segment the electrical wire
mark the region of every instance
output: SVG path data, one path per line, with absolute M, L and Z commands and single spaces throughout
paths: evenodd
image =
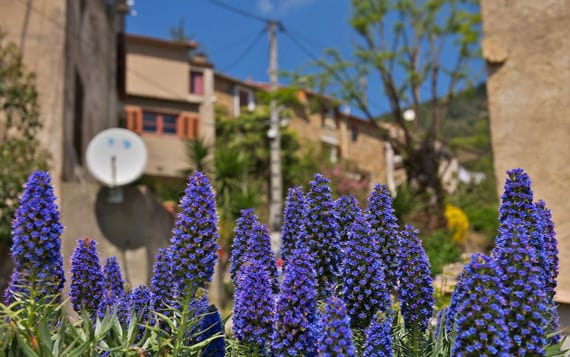
M 257 35 L 258 31 L 254 31 L 256 32 L 250 33 L 246 36 L 241 36 L 237 38 L 223 46 L 218 46 L 211 50 L 206 49 L 206 50 L 209 55 L 214 54 L 222 53 L 228 50 L 240 46 L 238 45 L 243 45 L 244 41 L 249 39 L 253 36 Z
M 263 28 L 253 39 L 253 41 L 240 53 L 238 57 L 229 64 L 224 67 L 222 71 L 228 71 L 243 60 L 257 44 L 262 36 L 264 35 L 267 30 L 267 28 Z
M 272 21 L 271 19 L 260 16 L 246 11 L 228 4 L 219 0 L 209 0 L 209 2 L 220 7 L 225 9 L 229 11 L 254 20 L 259 21 L 266 23 Z

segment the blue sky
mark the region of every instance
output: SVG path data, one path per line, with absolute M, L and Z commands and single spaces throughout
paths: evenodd
M 127 17 L 127 32 L 168 39 L 170 37 L 170 29 L 178 25 L 183 17 L 186 32 L 201 45 L 218 71 L 243 79 L 251 79 L 257 81 L 268 81 L 268 35 L 259 35 L 264 27 L 263 23 L 226 10 L 207 0 L 136 0 L 134 7 L 137 15 Z M 309 48 L 316 55 L 320 55 L 325 48 L 332 47 L 347 55 L 352 52 L 352 45 L 358 38 L 349 25 L 350 11 L 350 1 L 346 0 L 224 0 L 224 2 L 255 15 L 280 20 L 292 36 Z M 279 70 L 296 70 L 312 59 L 286 36 L 278 34 Z M 369 103 L 373 112 L 380 114 L 388 110 L 387 102 L 379 95 L 380 89 L 373 78 L 369 84 Z M 254 46 L 247 52 L 248 46 Z

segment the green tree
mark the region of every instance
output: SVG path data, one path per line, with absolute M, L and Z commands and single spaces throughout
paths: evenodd
M 11 241 L 10 236 L 11 222 L 13 218 L 24 183 L 29 175 L 35 170 L 47 170 L 47 155 L 38 141 L 37 136 L 42 127 L 38 102 L 38 95 L 34 82 L 34 76 L 24 68 L 20 52 L 16 45 L 5 40 L 0 32 L 0 260 L 0 291 L 4 290 L 11 267 L 11 262 L 8 256 Z
M 352 12 L 350 23 L 357 35 L 352 56 L 348 57 L 333 49 L 327 49 L 324 58 L 315 61 L 310 75 L 293 75 L 297 83 L 330 93 L 358 108 L 384 131 L 384 137 L 402 157 L 409 185 L 424 198 L 431 212 L 440 212 L 434 218 L 443 218 L 444 193 L 438 174 L 440 159 L 442 125 L 457 91 L 470 82 L 469 69 L 472 60 L 477 57 L 480 32 L 480 15 L 476 4 L 469 0 L 351 0 Z M 386 96 L 390 108 L 389 115 L 379 117 L 372 113 L 364 93 L 368 93 L 366 82 L 367 78 L 379 78 L 378 96 Z M 397 123 L 401 131 L 398 135 L 391 134 L 379 123 L 388 120 Z M 416 116 L 415 120 L 407 121 L 403 113 L 408 109 L 414 109 Z M 441 220 L 434 220 L 433 225 L 441 224 Z
M 47 156 L 38 141 L 37 136 L 42 127 L 38 102 L 38 95 L 34 81 L 34 76 L 24 68 L 19 50 L 15 44 L 6 42 L 0 34 L 0 242 L 7 245 L 10 240 L 10 223 L 14 213 L 23 184 L 33 170 L 46 169 L 47 163 Z

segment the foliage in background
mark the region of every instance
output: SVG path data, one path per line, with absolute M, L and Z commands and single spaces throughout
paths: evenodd
M 446 230 L 436 230 L 431 233 L 431 235 L 424 237 L 423 242 L 425 249 L 430 261 L 432 274 L 436 275 L 442 272 L 444 266 L 450 263 L 457 262 L 461 255 L 462 249 L 460 245 L 454 240 L 452 238 L 453 233 Z
M 384 128 L 384 139 L 391 144 L 396 152 L 402 156 L 408 182 L 413 189 L 418 192 L 431 212 L 431 226 L 441 226 L 443 221 L 444 192 L 439 178 L 438 169 L 442 156 L 441 145 L 436 144 L 442 140 L 442 128 L 448 117 L 449 109 L 459 89 L 471 85 L 470 65 L 478 56 L 478 45 L 480 33 L 480 15 L 476 3 L 469 0 L 452 0 L 416 2 L 407 0 L 352 0 L 352 14 L 350 24 L 358 36 L 352 56 L 347 57 L 334 49 L 327 49 L 323 59 L 315 59 L 309 75 L 303 73 L 292 76 L 300 86 L 308 86 L 320 92 L 330 93 L 362 111 L 373 124 L 381 121 L 368 104 L 373 101 L 363 94 L 369 93 L 367 86 L 369 77 L 378 76 L 380 81 L 370 81 L 379 87 L 374 93 L 385 96 L 389 104 L 391 120 L 398 124 L 401 134 L 392 135 Z M 415 120 L 410 121 L 404 120 L 404 111 L 412 108 L 416 114 Z
M 445 214 L 447 225 L 448 230 L 452 232 L 452 239 L 456 242 L 460 244 L 464 243 L 468 233 L 469 225 L 469 221 L 467 217 L 463 211 L 459 207 L 449 204 L 447 204 L 445 208 Z
M 477 233 L 484 234 L 486 238 L 486 247 L 481 248 L 489 248 L 497 232 L 498 222 L 496 217 L 499 205 L 497 194 L 496 178 L 494 173 L 489 114 L 487 108 L 487 99 L 485 85 L 481 84 L 476 88 L 462 92 L 450 107 L 449 118 L 443 127 L 442 135 L 458 158 L 460 165 L 473 172 L 484 173 L 485 179 L 479 183 L 460 183 L 455 193 L 448 198 L 448 202 L 462 209 L 469 219 L 470 229 Z
M 45 170 L 47 166 L 47 154 L 39 143 L 37 136 L 42 127 L 38 101 L 38 93 L 35 86 L 34 76 L 25 69 L 19 49 L 15 44 L 7 42 L 0 31 L 0 244 L 8 247 L 10 240 L 10 234 L 9 229 L 23 184 L 28 176 L 35 170 Z

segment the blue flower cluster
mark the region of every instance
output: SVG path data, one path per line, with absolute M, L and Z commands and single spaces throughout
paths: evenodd
M 353 328 L 364 328 L 368 327 L 373 316 L 378 311 L 387 312 L 391 310 L 391 298 L 385 284 L 384 269 L 379 255 L 374 232 L 370 227 L 365 217 L 361 216 L 357 217 L 351 228 L 345 251 L 342 275 L 343 279 L 343 291 L 342 296 L 347 306 Z
M 234 299 L 235 302 L 233 312 L 233 330 L 235 335 L 238 340 L 245 343 L 262 355 L 269 349 L 273 330 L 274 316 L 274 301 L 270 281 L 266 270 L 255 261 L 244 265 L 240 274 Z
M 138 325 L 138 332 L 135 338 L 135 342 L 140 341 L 144 334 L 145 330 L 145 325 L 150 323 L 151 319 L 150 307 L 151 299 L 151 290 L 146 286 L 142 285 L 137 287 L 129 294 L 128 301 L 131 313 L 128 316 L 128 320 L 127 324 L 131 324 L 131 320 L 134 316 Z
M 254 209 L 245 209 L 240 211 L 240 217 L 237 219 L 235 229 L 235 234 L 232 245 L 230 264 L 230 273 L 231 279 L 235 282 L 239 281 L 238 275 L 243 265 L 247 260 L 246 255 L 251 249 L 250 244 L 250 237 L 253 236 L 255 227 L 258 223 L 257 217 L 254 213 Z
M 124 280 L 123 280 L 119 264 L 116 257 L 113 256 L 106 259 L 105 264 L 103 269 L 104 277 L 104 291 L 109 291 L 112 296 L 120 297 L 124 295 L 125 291 L 124 286 Z
M 161 248 L 156 256 L 153 268 L 153 274 L 151 280 L 151 284 L 150 288 L 152 292 L 151 305 L 154 311 L 168 316 L 170 308 L 176 307 L 175 297 L 175 293 L 172 288 L 171 258 L 172 259 L 169 248 Z
M 63 258 L 61 254 L 61 244 L 60 237 L 63 230 L 54 192 L 49 174 L 45 172 L 38 171 L 31 174 L 26 183 L 12 224 L 12 241 L 11 254 L 15 267 L 11 284 L 6 293 L 7 302 L 11 302 L 14 293 L 32 294 L 36 297 L 48 296 L 57 296 L 61 294 L 65 280 L 63 268 Z
M 510 344 L 505 312 L 506 302 L 502 294 L 502 286 L 499 278 L 501 273 L 497 264 L 493 259 L 480 254 L 475 254 L 467 268 L 470 274 L 464 274 L 464 284 L 465 288 L 464 299 L 458 304 L 456 316 L 456 336 L 452 351 L 452 356 L 509 356 Z
M 304 223 L 305 201 L 301 187 L 297 186 L 289 189 L 285 205 L 283 217 L 283 223 L 281 235 L 281 239 L 282 241 L 280 254 L 282 261 L 282 269 L 284 270 L 290 259 L 291 255 L 296 248 L 302 248 L 300 247 L 306 243 L 301 240 L 306 238 Z
M 400 266 L 401 272 L 398 292 L 398 296 L 400 303 L 406 329 L 412 331 L 423 333 L 427 330 L 429 319 L 433 316 L 434 295 L 433 297 L 434 290 L 431 275 L 429 261 L 420 241 L 418 237 L 419 232 L 408 224 L 401 233 L 401 239 Z
M 235 282 L 239 282 L 243 267 L 247 264 L 254 262 L 264 269 L 269 277 L 273 292 L 278 292 L 279 287 L 278 282 L 278 272 L 275 257 L 271 249 L 271 242 L 267 226 L 259 222 L 252 209 L 246 209 L 241 212 L 241 216 L 238 220 L 235 231 L 236 233 L 234 240 L 231 260 L 230 273 Z
M 546 343 L 545 330 L 548 324 L 545 313 L 551 307 L 547 303 L 542 271 L 537 267 L 537 259 L 533 251 L 521 243 L 528 242 L 529 238 L 523 236 L 526 232 L 522 227 L 514 225 L 510 227 L 510 232 L 505 229 L 501 233 L 504 239 L 505 245 L 499 251 L 497 261 L 501 274 L 502 291 L 507 301 L 507 306 L 505 319 L 508 329 L 512 355 L 544 355 Z M 506 219 L 505 226 L 509 225 L 510 219 Z M 519 238 L 515 239 L 518 234 Z
M 214 305 L 210 305 L 202 322 L 201 328 L 202 334 L 202 339 L 205 340 L 218 335 L 213 341 L 208 344 L 201 354 L 201 357 L 223 357 L 225 354 L 225 346 L 223 334 L 223 330 L 221 318 L 218 309 Z
M 445 328 L 447 333 L 454 331 L 457 310 L 460 304 L 465 300 L 468 288 L 470 288 L 467 282 L 471 277 L 474 273 L 471 269 L 473 264 L 467 264 L 464 268 L 457 279 L 457 283 L 454 287 L 449 306 L 447 308 L 445 311 Z
M 546 206 L 544 201 L 540 200 L 535 205 L 537 217 L 537 230 L 542 236 L 542 242 L 544 253 L 546 259 L 544 268 L 545 274 L 545 288 L 547 295 L 550 299 L 554 299 L 555 292 L 557 285 L 557 279 L 559 271 L 559 261 L 556 234 L 550 211 Z
M 369 357 L 392 357 L 392 340 L 391 333 L 392 317 L 388 317 L 382 313 L 376 313 L 369 327 L 365 332 L 366 339 L 364 347 L 364 356 Z
M 339 229 L 340 245 L 341 251 L 344 253 L 347 243 L 349 239 L 349 233 L 351 230 L 351 226 L 356 219 L 363 214 L 362 213 L 359 204 L 354 195 L 350 194 L 348 195 L 344 195 L 338 198 L 335 202 L 335 209 L 337 213 Z
M 95 241 L 86 238 L 77 241 L 77 246 L 74 251 L 71 260 L 71 282 L 69 294 L 73 309 L 79 313 L 84 310 L 91 314 L 93 318 L 98 311 L 99 305 L 103 298 L 104 279 L 100 264 Z
M 214 265 L 217 258 L 217 252 L 218 246 L 216 242 L 218 238 L 217 219 L 214 194 L 208 178 L 202 172 L 195 172 L 189 179 L 188 185 L 180 203 L 181 210 L 177 216 L 171 240 L 172 267 L 172 273 L 179 296 L 183 297 L 199 288 L 206 288 L 212 277 L 214 270 Z
M 558 316 L 553 298 L 558 267 L 556 238 L 550 215 L 543 202 L 533 203 L 533 195 L 528 176 L 520 168 L 508 172 L 503 199 L 500 210 L 500 227 L 493 253 L 493 258 L 475 256 L 471 265 L 465 268 L 455 289 L 446 318 L 446 326 L 448 331 L 455 321 L 458 336 L 469 336 L 470 342 L 477 341 L 480 345 L 482 337 L 478 338 L 472 336 L 487 336 L 483 324 L 471 325 L 467 323 L 461 325 L 463 304 L 472 303 L 474 290 L 485 290 L 484 283 L 492 278 L 487 277 L 482 281 L 479 272 L 473 267 L 479 262 L 484 265 L 486 270 L 494 272 L 486 274 L 493 277 L 493 290 L 494 298 L 504 300 L 504 304 L 479 307 L 479 312 L 487 312 L 487 317 L 491 310 L 500 309 L 502 314 L 500 325 L 504 325 L 505 333 L 497 338 L 508 340 L 501 349 L 494 344 L 498 351 L 505 351 L 510 355 L 544 355 L 547 344 L 559 341 L 560 337 L 556 332 L 558 328 Z
M 338 297 L 333 296 L 328 299 L 321 317 L 321 323 L 322 329 L 318 344 L 318 355 L 324 357 L 331 357 L 342 356 L 349 357 L 356 356 L 350 326 L 350 321 L 346 311 L 345 303 Z
M 507 178 L 505 182 L 501 205 L 499 209 L 499 234 L 496 238 L 495 247 L 493 251 L 493 256 L 496 257 L 500 250 L 506 243 L 504 235 L 500 233 L 505 229 L 510 229 L 504 225 L 507 219 L 514 220 L 518 220 L 521 225 L 529 232 L 531 231 L 535 218 L 534 212 L 533 195 L 531 188 L 531 181 L 528 175 L 521 169 L 514 169 L 507 172 Z
M 399 229 L 397 220 L 392 205 L 392 200 L 387 186 L 383 185 L 377 184 L 369 197 L 368 206 L 366 210 L 366 215 L 369 221 L 371 228 L 374 230 L 378 240 L 377 244 L 379 251 L 380 257 L 385 268 L 386 286 L 391 292 L 396 290 L 399 278 L 399 270 L 398 265 L 400 260 L 399 253 Z
M 329 182 L 330 181 L 318 173 L 310 183 L 310 189 L 307 195 L 306 203 L 305 226 L 309 251 L 311 253 L 317 277 L 317 289 L 319 297 L 327 296 L 329 292 L 333 287 L 336 282 L 339 272 L 341 259 L 337 218 Z
M 285 269 L 285 275 L 281 287 L 281 291 L 277 300 L 272 345 L 272 351 L 275 356 L 316 356 L 316 338 L 314 327 L 317 319 L 316 314 L 317 307 L 316 294 L 316 278 L 309 254 L 303 248 L 293 250 L 289 264 Z

